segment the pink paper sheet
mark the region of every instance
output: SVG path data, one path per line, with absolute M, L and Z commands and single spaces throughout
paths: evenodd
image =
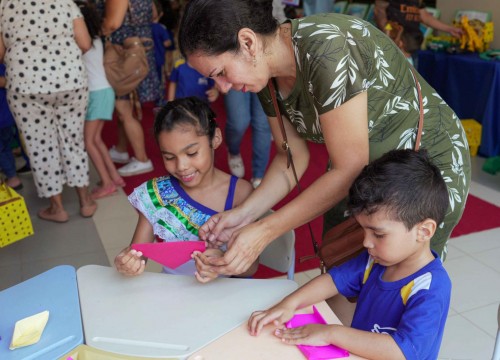
M 177 242 L 162 242 L 154 243 L 132 244 L 132 249 L 142 252 L 144 256 L 145 256 L 167 267 L 174 269 L 190 260 L 192 252 L 197 251 L 203 252 L 207 249 L 205 243 L 201 241 L 179 241 Z
M 297 346 L 306 357 L 308 360 L 317 360 L 332 359 L 348 357 L 350 352 L 334 345 L 320 346 L 298 345 Z M 291 320 L 286 323 L 286 328 L 293 328 L 315 323 L 320 324 L 327 324 L 327 323 L 314 305 L 312 314 L 296 314 Z

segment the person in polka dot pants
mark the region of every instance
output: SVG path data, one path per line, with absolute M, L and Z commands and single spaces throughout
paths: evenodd
M 0 60 L 6 63 L 7 93 L 7 100 L 21 134 L 24 138 L 38 195 L 43 198 L 49 198 L 50 206 L 39 211 L 38 216 L 46 221 L 65 222 L 70 218 L 63 205 L 62 194 L 64 184 L 76 188 L 80 203 L 80 214 L 85 218 L 93 215 L 97 206 L 88 193 L 89 178 L 88 157 L 84 147 L 83 129 L 88 97 L 87 78 L 82 59 L 82 53 L 90 48 L 91 40 L 79 9 L 72 0 L 2 0 L 0 4 Z

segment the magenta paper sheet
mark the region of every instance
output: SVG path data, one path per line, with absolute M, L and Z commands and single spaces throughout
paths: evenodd
M 167 267 L 174 269 L 190 260 L 192 252 L 197 251 L 203 252 L 207 249 L 205 243 L 201 241 L 179 241 L 177 242 L 164 242 L 150 243 L 132 244 L 131 248 L 137 251 L 141 251 L 143 255 Z
M 306 357 L 308 360 L 321 360 L 341 358 L 349 356 L 349 352 L 346 350 L 334 345 L 320 346 L 298 345 L 297 346 Z M 286 323 L 286 328 L 293 328 L 303 326 L 309 324 L 327 324 L 327 323 L 314 305 L 312 314 L 296 314 L 291 320 Z

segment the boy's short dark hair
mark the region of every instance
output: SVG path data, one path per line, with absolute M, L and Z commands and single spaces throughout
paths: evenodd
M 417 151 L 408 149 L 404 150 L 392 150 L 365 166 L 350 188 L 349 193 L 348 208 L 353 216 L 363 212 L 370 214 L 374 213 L 383 208 L 391 219 L 403 222 L 408 230 L 418 223 L 428 218 L 435 220 L 438 225 L 443 221 L 449 205 L 449 201 L 447 188 L 439 169 L 434 165 L 425 149 Z

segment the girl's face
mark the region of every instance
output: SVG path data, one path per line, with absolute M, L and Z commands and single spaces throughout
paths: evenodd
M 267 86 L 268 80 L 268 70 L 264 61 L 255 61 L 244 49 L 236 53 L 228 52 L 218 55 L 208 55 L 197 52 L 188 57 L 189 64 L 199 72 L 206 77 L 213 78 L 221 92 L 226 93 L 231 89 L 244 92 L 250 92 L 257 93 Z
M 383 209 L 382 209 L 370 215 L 363 213 L 356 215 L 356 219 L 363 228 L 365 233 L 363 245 L 377 262 L 384 266 L 389 266 L 398 264 L 412 255 L 420 246 L 417 240 L 418 235 L 417 231 L 419 223 L 410 230 L 407 229 L 403 222 L 392 220 Z
M 178 179 L 183 186 L 191 188 L 204 183 L 213 174 L 214 162 L 214 151 L 220 144 L 222 139 L 220 129 L 216 129 L 214 137 L 211 145 L 208 136 L 204 135 L 198 135 L 195 127 L 188 124 L 177 125 L 171 132 L 163 131 L 158 135 L 158 142 L 163 159 L 164 165 L 169 174 Z

